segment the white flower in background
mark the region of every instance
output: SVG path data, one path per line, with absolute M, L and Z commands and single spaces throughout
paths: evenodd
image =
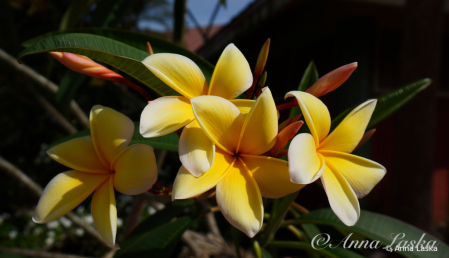
M 16 230 L 12 230 L 8 232 L 8 238 L 11 240 L 15 239 L 17 237 L 18 233 L 18 231 Z
M 55 220 L 56 221 L 52 221 L 46 224 L 47 228 L 49 229 L 53 229 L 59 227 L 59 222 Z
M 72 221 L 68 219 L 65 217 L 61 217 L 59 220 L 62 225 L 67 228 L 68 228 L 72 225 Z
M 55 231 L 49 231 L 48 230 L 47 235 L 49 238 L 54 238 L 56 235 Z
M 151 215 L 155 214 L 157 210 L 156 209 L 156 208 L 152 206 L 148 206 L 147 211 L 149 214 L 150 215 Z
M 77 208 L 76 212 L 79 214 L 81 214 L 85 211 L 85 207 L 82 205 L 81 205 Z
M 76 228 L 75 231 L 75 235 L 79 236 L 80 237 L 84 235 L 84 230 L 81 228 Z
M 0 226 L 2 224 L 4 220 L 8 219 L 10 216 L 8 213 L 4 213 L 0 214 Z
M 91 214 L 84 216 L 84 221 L 87 223 L 92 224 L 93 222 L 93 218 Z
M 123 225 L 123 219 L 119 218 L 117 218 L 117 226 L 120 227 Z
M 33 235 L 37 235 L 35 236 L 42 234 L 43 233 L 43 229 L 40 227 L 36 227 L 38 228 L 34 228 L 33 233 Z
M 54 242 L 54 238 L 49 237 L 48 236 L 45 240 L 46 245 L 49 246 L 53 244 Z

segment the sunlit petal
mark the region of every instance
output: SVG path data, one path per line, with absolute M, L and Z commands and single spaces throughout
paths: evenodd
M 59 174 L 52 179 L 45 188 L 37 206 L 35 213 L 32 220 L 37 223 L 46 223 L 62 216 L 69 212 L 77 206 L 83 201 L 111 175 L 109 174 L 97 174 L 81 172 L 72 170 L 73 171 L 67 171 Z
M 342 152 L 351 153 L 358 144 L 362 138 L 365 132 L 366 127 L 370 120 L 372 114 L 376 105 L 377 100 L 373 99 L 365 102 L 360 105 L 350 112 L 345 118 L 334 130 L 327 138 L 322 141 L 318 149 L 321 150 L 327 150 L 338 151 Z
M 113 163 L 113 167 L 115 171 L 114 182 L 114 186 L 116 190 L 124 194 L 131 195 L 135 195 L 143 193 L 150 189 L 156 181 L 158 176 L 155 156 L 153 147 L 143 144 L 134 144 L 122 151 Z
M 115 241 L 117 229 L 117 214 L 116 203 L 113 185 L 113 175 L 108 180 L 101 185 L 95 192 L 93 196 L 91 206 L 92 216 L 96 227 L 101 237 L 109 247 L 115 247 Z
M 193 61 L 186 57 L 178 54 L 164 53 L 150 55 L 146 58 L 142 62 L 150 71 L 162 81 L 179 93 L 187 98 L 191 98 L 205 94 L 207 94 L 207 82 L 201 70 Z
M 203 131 L 200 126 L 196 120 L 194 120 L 184 128 L 180 137 L 178 147 L 180 160 L 183 166 L 191 173 L 195 176 L 198 177 L 211 168 L 214 159 L 215 145 L 207 136 Z
M 263 156 L 241 155 L 241 158 L 244 164 L 251 172 L 253 177 L 257 183 L 258 186 L 263 197 L 272 198 L 279 198 L 299 190 L 305 186 L 300 184 L 292 183 L 290 179 L 287 161 L 281 160 L 276 158 Z
M 299 91 L 292 91 L 287 93 L 285 97 L 294 97 L 297 99 L 298 103 L 308 127 L 310 130 L 314 138 L 316 146 L 318 147 L 320 141 L 325 138 L 328 134 L 330 129 L 331 121 L 329 112 L 327 108 L 322 101 L 312 95 L 311 94 Z
M 196 118 L 201 127 L 209 138 L 219 147 L 231 154 L 235 152 L 240 134 L 241 129 L 244 121 L 243 116 L 237 107 L 227 100 L 216 96 L 201 96 L 191 99 L 193 110 Z
M 234 99 L 229 101 L 236 105 L 242 114 L 245 119 L 248 114 L 256 101 L 255 100 L 245 99 Z
M 324 159 L 320 154 L 316 152 L 314 139 L 311 134 L 303 133 L 294 137 L 289 147 L 288 153 L 289 167 L 290 177 L 292 182 L 300 184 L 308 184 L 316 180 L 320 177 L 324 170 Z
M 238 152 L 248 154 L 260 154 L 264 153 L 272 148 L 276 142 L 276 139 L 278 131 L 277 110 L 270 90 L 267 87 L 260 96 L 259 96 L 245 120 L 240 136 L 240 141 L 238 147 Z
M 221 211 L 230 224 L 243 232 L 249 237 L 254 237 L 259 231 L 263 222 L 263 210 L 262 197 L 259 188 L 249 172 L 245 169 L 240 161 L 236 160 L 233 166 L 228 171 L 225 176 L 218 184 L 216 188 L 216 197 L 217 203 Z
M 333 167 L 341 173 L 355 192 L 358 198 L 361 198 L 367 195 L 380 181 L 386 173 L 385 167 L 373 161 L 357 156 L 340 152 L 324 151 L 322 153 L 327 163 L 331 163 Z
M 216 186 L 218 182 L 222 179 L 228 169 L 233 163 L 235 159 L 234 157 L 221 150 L 217 148 L 215 153 L 215 157 L 214 162 L 211 168 L 199 177 L 194 176 L 182 166 L 179 171 L 174 182 L 172 194 L 172 199 L 184 199 L 191 198 L 203 193 Z
M 162 97 L 150 102 L 142 112 L 140 120 L 140 134 L 147 138 L 162 136 L 173 132 L 188 124 L 195 118 L 188 98 L 176 96 L 169 96 L 167 97 Z
M 132 138 L 134 131 L 134 123 L 126 116 L 110 108 L 97 105 L 92 108 L 90 115 L 90 125 L 92 141 L 96 151 L 102 162 L 109 168 L 117 155 L 128 146 Z
M 96 152 L 90 136 L 86 136 L 82 137 L 76 138 L 57 145 L 48 150 L 47 154 L 56 161 L 66 166 L 79 171 L 95 173 L 111 173 L 111 170 L 102 163 Z
M 328 198 L 331 207 L 334 212 L 341 221 L 348 226 L 352 226 L 358 221 L 360 214 L 360 209 L 358 200 L 356 195 L 351 187 L 344 177 L 335 169 L 330 164 L 326 164 L 325 169 L 322 176 L 322 182 Z
M 228 99 L 234 99 L 247 90 L 252 84 L 253 78 L 249 64 L 238 48 L 233 44 L 229 44 L 222 53 L 215 67 L 211 80 L 209 90 L 209 95 L 219 96 Z

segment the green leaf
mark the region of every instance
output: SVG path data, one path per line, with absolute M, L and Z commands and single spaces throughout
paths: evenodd
M 321 233 L 319 229 L 316 225 L 312 224 L 302 224 L 301 226 L 303 230 L 304 230 L 307 235 L 309 239 L 311 239 L 317 235 Z
M 208 62 L 208 61 L 188 50 L 163 39 L 145 34 L 133 32 L 125 30 L 105 28 L 86 28 L 82 29 L 75 29 L 62 32 L 57 31 L 48 33 L 26 41 L 21 46 L 28 47 L 42 40 L 55 36 L 76 33 L 92 34 L 94 35 L 106 37 L 123 43 L 146 52 L 146 42 L 150 42 L 153 49 L 154 53 L 176 53 L 188 57 L 198 65 L 209 82 L 215 67 Z
M 315 65 L 314 61 L 312 60 L 309 64 L 304 73 L 299 85 L 298 90 L 301 91 L 305 91 L 315 83 L 319 78 L 318 72 Z M 290 116 L 288 117 L 292 117 L 297 115 L 301 113 L 300 108 L 298 107 L 293 107 L 290 112 Z
M 364 257 L 352 251 L 341 248 L 329 249 L 331 248 L 323 249 L 315 249 L 311 244 L 303 242 L 287 241 L 272 241 L 268 246 L 269 248 L 284 249 L 295 249 L 307 251 L 313 253 L 315 253 L 327 258 L 362 258 Z
M 79 87 L 87 77 L 86 75 L 78 73 L 72 70 L 68 69 L 63 76 L 59 86 L 60 86 L 56 96 L 56 101 L 61 110 L 65 113 L 69 109 L 70 103 Z
M 146 144 L 151 146 L 156 149 L 161 149 L 178 152 L 178 147 L 179 137 L 174 133 L 154 138 L 145 138 L 140 134 L 139 129 L 139 123 L 135 121 L 135 131 L 131 140 L 130 145 L 135 144 Z M 47 146 L 46 150 L 47 150 L 59 144 L 75 138 L 90 135 L 90 130 L 84 130 L 74 134 L 61 138 Z
M 361 234 L 373 240 L 379 240 L 384 246 L 391 245 L 393 240 L 391 236 L 395 237 L 397 235 L 401 233 L 405 233 L 405 237 L 396 241 L 393 245 L 393 249 L 401 240 L 412 241 L 418 242 L 423 235 L 426 244 L 430 241 L 436 241 L 438 250 L 437 252 L 403 251 L 396 251 L 406 257 L 417 258 L 434 257 L 432 258 L 446 257 L 449 253 L 449 247 L 441 241 L 421 230 L 413 226 L 399 220 L 383 215 L 367 211 L 362 211 L 359 220 L 354 226 L 350 227 L 343 224 L 333 212 L 331 209 L 323 209 L 321 210 L 313 211 L 296 219 L 292 220 L 292 224 L 297 224 L 310 223 L 333 226 L 337 228 Z M 337 241 L 334 245 L 338 245 Z
M 416 96 L 420 92 L 428 87 L 431 83 L 431 79 L 426 78 L 411 83 L 377 97 L 378 101 L 370 121 L 367 127 L 370 127 L 378 123 L 396 111 Z
M 193 204 L 193 200 L 184 200 L 171 203 L 162 210 L 151 216 L 137 226 L 121 246 L 121 249 L 117 251 L 114 257 L 168 257 L 184 232 L 194 220 L 191 216 L 185 216 L 179 217 L 188 206 Z
M 261 248 L 262 254 L 262 258 L 273 258 L 273 257 L 265 248 Z
M 426 78 L 411 83 L 390 91 L 377 97 L 378 101 L 370 121 L 367 127 L 372 127 L 392 114 L 407 103 L 412 99 L 420 92 L 425 89 L 431 84 L 431 79 Z M 340 114 L 332 120 L 331 127 L 331 131 L 335 129 L 341 122 L 356 106 L 347 109 Z
M 51 52 L 68 52 L 85 56 L 103 62 L 128 74 L 149 87 L 162 96 L 169 95 L 180 95 L 164 83 L 151 73 L 149 69 L 145 67 L 141 61 L 147 57 L 147 53 L 117 41 L 103 37 L 89 34 L 82 34 L 74 33 L 72 34 L 60 35 L 44 39 L 30 46 L 19 54 L 18 59 L 31 54 Z

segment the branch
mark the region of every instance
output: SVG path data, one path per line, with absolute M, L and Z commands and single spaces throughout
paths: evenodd
M 0 156 L 0 169 L 3 170 L 12 177 L 16 179 L 22 183 L 35 194 L 35 196 L 39 198 L 42 195 L 43 189 L 23 172 L 16 167 Z M 99 235 L 97 231 L 73 213 L 69 211 L 65 216 L 69 219 L 76 225 L 82 228 L 86 233 L 90 235 L 101 243 L 106 245 Z
M 78 130 L 60 113 L 57 109 L 53 107 L 53 105 L 49 102 L 37 91 L 30 86 L 31 87 L 27 87 L 28 89 L 38 101 L 42 106 L 45 109 L 54 117 L 59 124 L 67 133 L 72 134 L 76 133 Z
M 13 248 L 1 247 L 0 245 L 0 251 L 6 253 L 10 253 L 22 255 L 31 257 L 48 258 L 88 258 L 84 256 L 83 256 L 64 254 L 56 253 L 52 253 L 44 251 L 38 250 L 33 250 L 21 248 Z
M 17 71 L 25 75 L 31 79 L 35 82 L 42 88 L 54 94 L 58 93 L 59 87 L 49 80 L 45 77 L 36 72 L 26 65 L 17 63 L 16 59 L 1 49 L 0 50 L 0 60 L 14 68 Z M 78 121 L 82 126 L 84 128 L 89 129 L 89 120 L 85 114 L 73 99 L 70 104 L 70 109 L 72 113 Z

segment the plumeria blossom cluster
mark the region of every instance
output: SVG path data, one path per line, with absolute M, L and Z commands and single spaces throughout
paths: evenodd
M 339 68 L 320 78 L 307 92 L 293 91 L 286 94 L 286 98 L 293 97 L 292 101 L 276 107 L 269 87 L 257 87 L 256 82 L 267 77 L 261 74 L 269 51 L 266 43 L 257 63 L 254 77 L 246 59 L 236 46 L 229 44 L 219 58 L 209 84 L 198 66 L 187 57 L 168 53 L 152 54 L 141 62 L 156 76 L 167 85 L 178 92 L 181 96 L 164 96 L 149 102 L 141 114 L 139 132 L 144 137 L 159 137 L 182 129 L 179 141 L 179 157 L 182 164 L 173 184 L 172 200 L 194 198 L 214 188 L 218 207 L 228 222 L 250 237 L 254 237 L 263 226 L 264 210 L 262 198 L 279 198 L 297 191 L 320 178 L 332 209 L 342 222 L 349 226 L 354 225 L 360 216 L 359 199 L 367 195 L 386 173 L 386 169 L 376 162 L 350 154 L 361 142 L 366 140 L 365 131 L 376 104 L 376 100 L 369 100 L 352 110 L 334 130 L 330 132 L 331 119 L 328 109 L 318 97 L 336 89 L 350 76 L 357 66 L 355 62 Z M 76 138 L 51 148 L 48 153 L 54 160 L 73 169 L 58 175 L 48 184 L 39 202 L 33 220 L 38 223 L 46 223 L 66 214 L 93 193 L 92 212 L 95 224 L 101 236 L 109 246 L 114 246 L 117 224 L 114 189 L 124 194 L 133 195 L 148 191 L 157 181 L 157 168 L 152 147 L 144 144 L 129 145 L 134 131 L 134 124 L 125 116 L 109 108 L 95 105 L 90 114 L 91 136 Z M 70 65 L 84 73 L 91 72 L 92 60 L 77 62 L 75 56 L 65 54 L 52 54 L 58 58 L 72 57 Z M 302 113 L 279 124 L 279 110 L 299 105 Z M 297 134 L 304 121 L 298 121 L 302 116 L 310 132 Z M 250 99 L 235 99 L 245 92 Z M 288 155 L 288 162 L 279 158 Z M 283 149 L 291 141 L 288 150 Z

